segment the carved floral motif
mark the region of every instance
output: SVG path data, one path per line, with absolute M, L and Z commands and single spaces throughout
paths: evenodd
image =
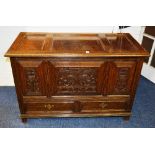
M 39 82 L 38 83 L 38 78 L 36 74 L 36 70 L 33 68 L 29 69 L 26 69 L 26 82 L 27 94 L 31 94 L 29 95 L 33 94 L 37 94 L 40 93 Z
M 62 94 L 72 94 L 70 95 L 77 94 L 89 94 L 96 93 L 96 82 L 97 68 L 89 68 L 67 67 L 63 67 L 65 68 L 60 68 L 58 69 L 57 80 L 58 78 L 57 85 L 57 93 Z
M 124 93 L 128 91 L 128 80 L 129 74 L 128 76 L 129 72 L 129 68 L 125 67 L 127 68 L 119 68 L 118 75 L 117 84 L 116 82 L 115 92 L 119 92 L 118 93 L 120 92 L 123 93 L 124 91 Z

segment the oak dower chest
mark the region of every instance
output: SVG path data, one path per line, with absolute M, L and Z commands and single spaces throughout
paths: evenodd
M 16 89 L 22 121 L 25 122 L 27 118 L 50 117 L 81 117 L 104 116 L 122 116 L 126 119 L 129 119 L 131 112 L 137 86 L 139 79 L 144 58 L 149 56 L 148 52 L 144 50 L 132 36 L 127 33 L 93 34 L 59 33 L 29 33 L 21 32 L 8 51 L 5 55 L 6 57 L 10 57 Z

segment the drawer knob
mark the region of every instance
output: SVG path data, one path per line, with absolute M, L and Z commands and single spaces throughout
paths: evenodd
M 54 107 L 54 105 L 48 104 L 44 106 L 46 107 L 45 108 L 48 110 L 52 110 Z
M 100 104 L 101 108 L 105 109 L 103 108 L 107 107 L 108 104 L 103 102 L 103 103 Z

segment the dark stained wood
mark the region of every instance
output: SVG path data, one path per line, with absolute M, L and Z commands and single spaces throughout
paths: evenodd
M 93 112 L 89 113 L 76 113 L 68 114 L 70 113 L 65 114 L 61 114 L 57 113 L 55 114 L 51 113 L 53 114 L 49 113 L 44 113 L 44 112 L 42 113 L 38 112 L 40 113 L 35 112 L 37 113 L 32 112 L 34 113 L 29 112 L 26 114 L 21 114 L 21 118 L 42 118 L 57 117 L 101 117 L 105 116 L 103 117 L 112 116 L 130 116 L 131 114 L 131 112 L 121 111 L 116 111 L 110 110 L 108 111 L 103 112 L 105 113 L 101 112 L 101 113 L 98 112 L 94 113 L 96 112 L 92 113 Z
M 151 36 L 155 36 L 155 26 L 146 26 L 145 31 L 145 33 L 151 35 Z
M 149 51 L 150 54 L 151 52 L 151 51 L 153 44 L 154 40 L 153 40 L 149 38 L 144 36 L 143 38 L 142 45 L 147 51 Z M 144 60 L 147 64 L 149 60 L 149 58 L 146 58 L 146 59 Z
M 27 33 L 21 32 L 8 51 L 5 56 L 11 57 L 11 63 L 16 89 L 22 121 L 25 122 L 27 118 L 49 117 L 83 117 L 106 116 L 122 116 L 129 117 L 131 113 L 133 103 L 137 87 L 144 58 L 149 56 L 148 52 L 143 49 L 131 36 L 130 34 L 77 34 L 45 33 Z
M 155 50 L 152 58 L 151 65 L 151 66 L 155 67 Z
M 50 98 L 45 97 L 47 96 L 23 96 L 23 103 L 67 103 L 65 102 L 73 103 L 74 101 L 78 101 L 78 100 L 82 102 L 102 102 L 115 101 L 120 102 L 125 101 L 129 101 L 130 97 L 130 95 L 88 95 L 90 96 L 82 95 L 68 95 L 64 96 L 53 96 Z

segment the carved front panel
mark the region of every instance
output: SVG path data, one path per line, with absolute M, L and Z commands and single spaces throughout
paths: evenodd
M 57 70 L 57 94 L 76 95 L 78 94 L 83 95 L 97 94 L 96 90 L 97 71 L 98 69 L 94 67 L 87 68 L 81 67 L 59 67 Z

